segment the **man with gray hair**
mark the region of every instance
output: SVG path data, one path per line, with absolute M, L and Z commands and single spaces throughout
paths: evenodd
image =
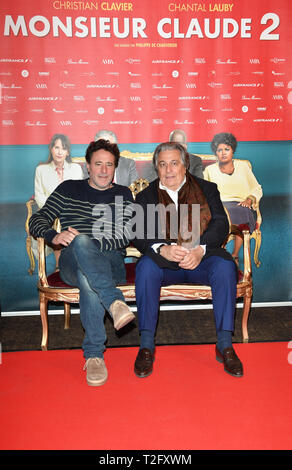
M 194 176 L 204 179 L 203 172 L 203 168 L 202 161 L 200 157 L 194 154 L 189 154 L 189 172 Z M 187 151 L 187 137 L 185 132 L 181 129 L 175 129 L 170 133 L 169 137 L 169 141 L 171 142 L 175 142 L 179 143 L 184 146 L 184 147 Z
M 155 333 L 157 327 L 161 287 L 174 284 L 194 283 L 211 286 L 217 338 L 215 352 L 216 360 L 224 364 L 224 370 L 233 376 L 240 378 L 243 374 L 243 367 L 232 346 L 232 334 L 234 330 L 234 318 L 236 302 L 237 269 L 231 255 L 222 246 L 228 234 L 229 228 L 228 220 L 216 185 L 190 174 L 188 170 L 188 162 L 189 156 L 184 146 L 178 143 L 168 142 L 161 144 L 154 150 L 153 162 L 159 177 L 137 195 L 135 203 L 140 205 L 144 212 L 143 228 L 144 232 L 133 240 L 133 245 L 144 255 L 137 261 L 135 286 L 140 338 L 140 348 L 135 362 L 134 371 L 138 377 L 146 377 L 152 373 L 155 349 Z M 154 218 L 149 216 L 149 209 L 157 205 L 167 208 L 173 207 L 181 220 L 182 210 L 186 205 L 190 216 L 186 216 L 188 228 L 188 237 L 198 225 L 199 238 L 195 246 L 189 246 L 185 233 L 181 228 L 173 236 L 171 218 L 167 218 L 163 231 L 158 230 L 162 212 L 157 211 Z M 199 205 L 198 217 L 191 216 L 193 207 Z
M 135 161 L 131 159 L 120 156 L 118 165 L 115 171 L 114 178 L 114 182 L 121 185 L 126 186 L 130 186 L 133 182 L 139 178 L 136 168 Z M 111 143 L 117 144 L 118 140 L 116 135 L 113 131 L 105 130 L 99 130 L 94 137 L 94 141 L 98 141 L 100 139 L 108 140 Z M 89 176 L 85 174 L 86 178 Z

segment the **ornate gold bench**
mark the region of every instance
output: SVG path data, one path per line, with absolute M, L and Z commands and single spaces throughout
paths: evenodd
M 71 304 L 79 303 L 79 289 L 64 284 L 60 277 L 58 272 L 48 276 L 46 271 L 45 243 L 43 238 L 38 238 L 38 284 L 40 307 L 40 312 L 42 324 L 42 333 L 41 346 L 42 350 L 48 350 L 48 302 L 64 302 L 65 323 L 64 328 L 69 328 L 70 318 Z M 244 269 L 243 273 L 237 285 L 237 298 L 243 298 L 242 332 L 243 342 L 248 342 L 248 330 L 247 326 L 250 309 L 253 290 L 250 253 L 250 236 L 248 231 L 243 231 Z M 181 285 L 177 284 L 164 287 L 161 290 L 161 301 L 180 300 L 189 300 L 212 299 L 211 289 L 209 286 L 188 284 Z M 127 279 L 126 284 L 117 286 L 123 293 L 126 301 L 135 303 L 135 262 L 126 263 Z M 134 196 L 148 185 L 147 181 L 140 179 L 130 186 Z M 142 255 L 134 248 L 130 246 L 127 250 L 127 256 L 134 258 L 138 258 Z

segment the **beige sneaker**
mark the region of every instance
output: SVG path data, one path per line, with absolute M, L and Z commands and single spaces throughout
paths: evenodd
M 90 358 L 86 360 L 86 362 L 84 366 L 84 370 L 87 369 L 87 381 L 88 385 L 93 386 L 98 386 L 102 385 L 107 381 L 108 375 L 107 368 L 106 368 L 104 360 L 102 358 L 94 357 L 95 358 Z
M 125 326 L 127 324 L 134 319 L 135 319 L 135 316 L 131 311 L 128 306 L 125 302 L 120 300 L 115 300 L 111 305 L 109 310 L 112 315 L 115 329 L 118 330 Z

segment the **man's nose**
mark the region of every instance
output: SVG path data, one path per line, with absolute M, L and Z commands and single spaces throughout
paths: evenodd
M 107 174 L 108 172 L 108 167 L 106 165 L 102 165 L 101 168 L 101 173 L 103 174 Z

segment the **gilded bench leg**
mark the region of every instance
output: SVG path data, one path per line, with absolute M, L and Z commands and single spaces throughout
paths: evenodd
M 248 328 L 248 321 L 251 305 L 252 293 L 252 289 L 248 289 L 245 296 L 244 295 L 243 303 L 243 307 L 242 326 L 242 330 L 243 342 L 246 343 L 249 341 Z
M 40 301 L 40 312 L 42 324 L 42 332 L 41 349 L 45 352 L 48 348 L 48 302 L 45 297 L 45 296 L 41 291 L 39 295 Z
M 257 231 L 256 233 L 255 242 L 254 259 L 255 264 L 258 268 L 261 264 L 261 263 L 258 258 L 260 248 L 261 244 L 261 231 Z
M 64 329 L 69 329 L 70 327 L 70 318 L 71 308 L 70 303 L 66 302 L 64 302 L 64 310 L 65 318 Z

